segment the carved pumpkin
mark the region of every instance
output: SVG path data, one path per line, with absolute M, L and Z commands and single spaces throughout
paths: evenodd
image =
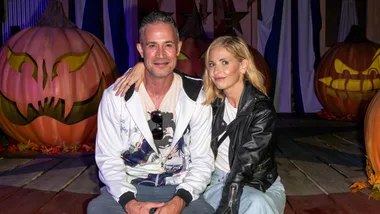
M 176 69 L 190 76 L 198 77 L 202 77 L 205 69 L 205 57 L 206 51 L 210 43 L 206 40 L 199 39 L 193 38 L 184 38 L 180 40 L 183 42 L 180 54 L 177 58 L 177 64 Z
M 269 67 L 264 58 L 259 51 L 252 47 L 249 47 L 249 48 L 254 59 L 254 62 L 258 70 L 264 75 L 265 81 L 265 88 L 267 89 L 267 93 L 269 94 L 271 87 L 271 75 Z
M 364 39 L 352 39 L 348 37 L 345 42 L 336 45 L 329 49 L 323 57 L 317 70 L 315 76 L 315 86 L 316 94 L 320 102 L 326 111 L 338 117 L 344 117 L 348 115 L 358 119 L 363 118 L 366 108 L 374 95 L 380 87 L 380 81 L 379 77 L 380 71 L 380 45 Z
M 0 126 L 6 134 L 20 143 L 24 143 L 29 140 L 40 145 L 77 145 L 94 139 L 97 125 L 97 109 L 104 89 L 114 82 L 117 77 L 116 67 L 112 58 L 102 43 L 94 35 L 79 29 L 65 17 L 61 3 L 57 1 L 50 1 L 44 13 L 39 20 L 36 26 L 30 27 L 19 32 L 10 38 L 0 50 Z
M 367 158 L 370 160 L 372 167 L 375 172 L 379 174 L 380 172 L 380 131 L 379 133 L 380 127 L 380 93 L 377 93 L 373 98 L 370 103 L 367 110 L 365 117 L 364 128 L 365 142 Z
M 373 198 L 380 201 L 380 131 L 379 133 L 380 125 L 380 92 L 374 96 L 369 105 L 367 111 L 365 115 L 364 126 L 364 132 L 365 142 L 367 161 L 366 168 L 366 172 L 368 180 L 368 183 L 360 182 L 355 182 L 350 188 L 354 188 L 354 192 L 363 188 L 371 188 L 372 192 L 369 196 L 369 198 Z
M 203 28 L 201 18 L 197 8 L 195 4 L 193 4 L 192 12 L 181 29 L 180 30 L 179 34 L 182 42 L 182 46 L 180 54 L 177 58 L 177 64 L 176 69 L 185 74 L 195 77 L 202 77 L 205 69 L 205 64 L 204 60 L 207 49 L 211 42 L 208 38 Z

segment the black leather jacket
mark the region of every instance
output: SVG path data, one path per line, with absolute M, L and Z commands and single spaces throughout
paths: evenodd
M 247 185 L 264 192 L 273 184 L 277 177 L 277 166 L 274 158 L 275 154 L 275 142 L 274 138 L 276 113 L 272 103 L 268 97 L 254 87 L 246 80 L 245 85 L 239 102 L 236 119 L 227 126 L 223 119 L 225 105 L 224 100 L 218 99 L 213 104 L 213 123 L 212 142 L 211 144 L 215 157 L 219 146 L 222 142 L 218 142 L 218 136 L 222 134 L 226 129 L 230 139 L 229 152 L 229 159 L 230 171 L 225 184 L 220 205 L 215 213 L 238 213 L 241 195 L 244 186 Z

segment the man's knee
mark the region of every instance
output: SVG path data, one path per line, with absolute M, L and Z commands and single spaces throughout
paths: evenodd
M 101 195 L 94 199 L 90 201 L 87 207 L 87 213 L 90 214 L 94 214 L 113 213 L 125 213 L 125 212 L 120 204 L 115 201 L 108 193 L 102 193 Z
M 100 213 L 102 212 L 98 210 L 102 208 L 102 206 L 97 206 L 96 198 L 92 200 L 88 203 L 87 209 L 87 213 L 89 214 L 93 214 Z
M 204 214 L 211 214 L 215 213 L 215 211 L 213 207 L 202 198 L 200 198 L 196 200 L 191 202 L 182 212 L 181 214 L 191 214 L 195 213 Z

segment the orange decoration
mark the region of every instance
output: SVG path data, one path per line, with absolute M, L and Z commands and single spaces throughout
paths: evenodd
M 364 127 L 365 141 L 367 157 L 371 164 L 372 168 L 376 174 L 380 174 L 380 117 L 380 93 L 377 93 L 375 97 L 372 100 L 368 108 L 365 118 Z
M 373 193 L 369 196 L 377 200 L 380 200 L 380 131 L 380 91 L 373 98 L 369 105 L 365 116 L 364 125 L 364 133 L 367 158 L 366 172 L 368 179 L 368 183 L 360 182 L 356 182 L 350 187 L 353 188 L 352 192 L 356 192 L 361 189 L 366 188 L 371 188 Z
M 100 40 L 90 33 L 79 29 L 74 24 L 70 22 L 64 14 L 61 1 L 51 0 L 36 26 L 30 27 L 23 30 L 11 37 L 0 50 L 0 126 L 6 134 L 20 143 L 19 150 L 25 150 L 29 140 L 40 146 L 43 145 L 55 147 L 48 152 L 55 153 L 59 152 L 61 148 L 53 146 L 74 145 L 79 145 L 95 139 L 97 120 L 97 111 L 103 91 L 116 80 L 117 76 L 116 66 L 110 54 Z M 8 150 L 16 150 L 12 145 Z
M 351 35 L 350 33 L 345 42 L 337 44 L 328 50 L 323 57 L 319 65 L 315 75 L 315 88 L 317 97 L 326 111 L 334 115 L 336 119 L 342 118 L 349 119 L 354 119 L 363 120 L 367 106 L 380 87 L 380 81 L 379 77 L 380 71 L 380 45 L 372 42 L 368 40 L 357 32 L 356 28 L 352 28 Z

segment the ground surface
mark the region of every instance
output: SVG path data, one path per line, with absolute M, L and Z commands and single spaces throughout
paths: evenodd
M 286 189 L 287 201 L 286 213 L 379 213 L 380 207 L 380 202 L 367 198 L 371 191 L 363 190 L 353 195 L 349 186 L 355 181 L 365 181 L 365 148 L 360 125 L 352 123 L 322 120 L 312 115 L 304 115 L 300 116 L 279 114 L 279 119 L 277 125 L 277 156 L 278 170 Z M 97 176 L 97 171 L 93 154 L 75 154 L 54 156 L 0 153 L 0 213 L 13 213 L 17 214 L 40 213 L 85 213 L 88 202 L 99 194 L 99 187 L 100 183 Z

